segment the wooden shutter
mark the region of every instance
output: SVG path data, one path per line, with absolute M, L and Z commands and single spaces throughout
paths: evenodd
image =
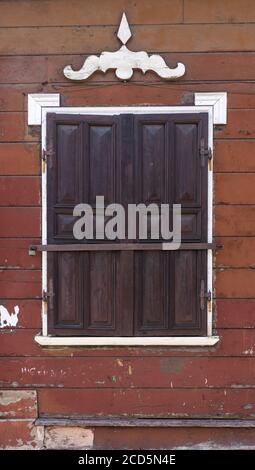
M 207 242 L 207 165 L 200 156 L 201 138 L 207 147 L 207 114 L 165 115 L 76 116 L 48 114 L 47 135 L 47 149 L 50 156 L 48 163 L 48 244 L 77 243 L 72 234 L 74 219 L 72 215 L 73 207 L 78 203 L 85 202 L 94 205 L 96 195 L 104 195 L 106 205 L 112 202 L 122 203 L 126 208 L 128 203 L 182 203 L 182 241 L 189 243 Z M 148 251 L 124 251 L 62 252 L 48 253 L 48 267 L 50 332 L 59 335 L 136 336 L 149 335 L 191 335 L 206 334 L 206 307 L 200 299 L 201 285 L 206 293 L 207 263 L 207 251 L 183 250 L 172 252 Z M 132 242 L 140 243 L 138 238 Z

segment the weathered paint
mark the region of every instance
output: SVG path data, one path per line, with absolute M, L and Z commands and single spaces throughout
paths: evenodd
M 125 1 L 104 0 L 94 0 L 87 10 L 82 0 L 71 0 L 65 3 L 55 0 L 40 2 L 14 0 L 0 2 L 1 33 L 0 62 L 0 166 L 1 170 L 0 231 L 0 278 L 1 304 L 11 313 L 15 304 L 20 307 L 19 323 L 14 327 L 0 329 L 0 350 L 3 375 L 2 396 L 0 431 L 2 447 L 18 448 L 46 448 L 45 435 L 57 440 L 56 434 L 44 427 L 34 428 L 35 414 L 90 416 L 118 416 L 201 418 L 254 419 L 255 303 L 254 278 L 254 209 L 255 135 L 255 72 L 254 29 L 255 8 L 253 0 L 172 0 L 170 9 L 168 0 Z M 41 257 L 28 257 L 28 245 L 40 240 L 41 233 L 39 176 L 40 172 L 40 129 L 27 127 L 27 93 L 60 93 L 62 106 L 194 105 L 194 92 L 228 92 L 228 124 L 217 128 L 214 133 L 215 207 L 215 234 L 224 248 L 216 253 L 215 326 L 221 342 L 211 348 L 178 348 L 172 347 L 42 348 L 34 342 L 34 336 L 41 330 Z M 119 84 L 112 70 L 103 75 L 96 73 L 84 84 L 67 82 L 62 70 L 69 62 L 77 71 L 89 55 L 101 51 L 106 46 L 116 49 L 114 33 L 122 12 L 126 10 L 134 35 L 130 42 L 130 49 L 158 52 L 172 68 L 179 60 L 186 65 L 186 75 L 174 83 L 165 83 L 155 74 L 135 71 L 130 83 Z M 254 448 L 254 430 L 250 428 L 164 428 L 97 428 L 83 426 L 94 434 L 93 448 L 175 448 L 182 447 L 205 448 Z M 68 442 L 75 437 L 66 431 Z M 79 367 L 83 374 L 78 382 Z M 61 430 L 61 441 L 65 431 Z M 38 392 L 38 405 L 35 396 Z
M 14 327 L 17 325 L 18 321 L 19 307 L 17 306 L 18 305 L 14 306 L 14 313 L 12 313 L 10 314 L 7 309 L 7 308 L 2 305 L 0 305 L 0 328 L 13 327 Z

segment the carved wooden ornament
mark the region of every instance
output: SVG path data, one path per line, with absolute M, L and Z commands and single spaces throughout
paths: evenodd
M 100 71 L 105 73 L 110 69 L 115 69 L 115 74 L 119 79 L 124 81 L 128 80 L 132 77 L 134 69 L 139 69 L 145 74 L 148 70 L 153 71 L 164 79 L 170 80 L 174 80 L 184 75 L 185 71 L 185 67 L 184 64 L 178 62 L 177 66 L 173 68 L 168 67 L 163 58 L 159 55 L 154 54 L 149 56 L 147 52 L 142 51 L 138 52 L 134 52 L 128 49 L 125 44 L 126 44 L 132 35 L 125 13 L 123 13 L 117 36 L 123 44 L 118 51 L 112 52 L 101 52 L 100 56 L 92 55 L 86 59 L 81 69 L 77 71 L 73 70 L 71 65 L 66 66 L 63 71 L 66 78 L 73 80 L 85 80 L 89 77 L 96 71 Z

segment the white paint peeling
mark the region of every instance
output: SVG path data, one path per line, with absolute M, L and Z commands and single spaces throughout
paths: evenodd
M 14 327 L 17 325 L 18 321 L 19 307 L 16 305 L 14 308 L 14 313 L 9 314 L 8 310 L 2 305 L 0 305 L 0 328 L 10 327 L 10 326 Z

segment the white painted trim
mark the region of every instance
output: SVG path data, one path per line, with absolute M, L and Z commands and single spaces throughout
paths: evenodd
M 219 340 L 219 336 L 203 337 L 58 337 L 35 335 L 35 341 L 42 346 L 47 346 L 51 347 L 58 346 L 214 346 Z
M 48 93 L 45 94 L 41 93 L 36 94 L 28 94 L 28 125 L 41 125 L 41 119 L 42 121 L 41 112 L 43 107 L 47 107 L 51 106 L 56 107 L 60 106 L 60 94 L 56 94 Z
M 199 113 L 203 112 L 208 114 L 208 146 L 213 150 L 213 105 L 206 106 L 140 106 L 100 107 L 65 107 L 61 108 L 48 107 L 42 108 L 42 149 L 46 149 L 46 123 L 47 113 L 93 115 L 109 115 L 130 114 L 150 114 L 157 113 L 166 114 Z M 183 340 L 186 344 L 180 344 L 176 342 L 182 338 L 172 337 L 167 337 L 167 345 L 171 345 L 171 339 L 174 345 L 194 345 L 200 346 L 205 345 L 209 345 L 205 340 L 208 338 L 217 338 L 212 336 L 212 313 L 208 303 L 207 320 L 207 337 L 198 337 L 200 342 L 194 344 L 196 337 L 185 337 Z M 47 167 L 42 174 L 42 240 L 43 244 L 47 244 L 47 190 L 46 186 L 47 182 Z M 212 242 L 212 238 L 213 232 L 212 228 L 213 216 L 213 180 L 212 171 L 208 171 L 208 243 Z M 47 306 L 43 301 L 42 312 L 43 325 L 42 334 L 39 338 L 47 338 L 58 341 L 64 340 L 71 341 L 72 338 L 55 338 L 47 336 Z M 208 250 L 208 266 L 207 281 L 208 289 L 212 292 L 213 281 L 212 256 L 212 250 Z M 43 289 L 47 291 L 47 253 L 44 251 L 42 259 L 42 269 Z M 141 341 L 145 344 L 153 344 L 145 342 L 151 338 L 139 338 L 130 339 L 133 341 Z M 84 345 L 89 345 L 89 341 L 95 340 L 95 338 L 89 338 L 83 337 Z M 161 345 L 164 338 L 152 338 L 156 341 L 154 345 Z M 100 340 L 112 341 L 114 345 L 115 338 L 100 338 Z
M 200 92 L 195 94 L 195 106 L 213 106 L 213 120 L 214 124 L 227 124 L 227 92 Z

